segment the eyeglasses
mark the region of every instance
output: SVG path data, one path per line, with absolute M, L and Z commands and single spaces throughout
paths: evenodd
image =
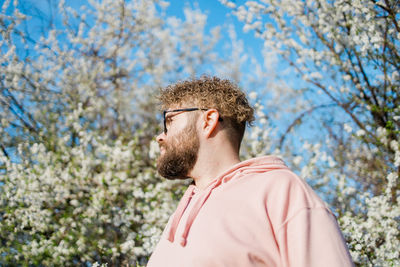
M 209 109 L 203 108 L 183 108 L 183 109 L 165 110 L 163 112 L 163 120 L 164 130 L 164 134 L 167 134 L 167 121 L 166 114 L 172 112 L 187 112 L 199 110 L 205 111 Z M 221 117 L 217 120 L 222 121 L 222 119 Z M 170 118 L 175 115 L 173 115 L 168 118 Z M 179 114 L 174 114 L 177 115 Z

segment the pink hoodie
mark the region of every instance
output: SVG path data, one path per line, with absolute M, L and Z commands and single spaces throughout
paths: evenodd
M 244 161 L 234 166 L 216 179 L 204 190 L 197 189 L 194 185 L 190 185 L 181 200 L 176 211 L 171 217 L 157 246 L 148 263 L 147 267 L 175 267 L 262 266 L 302 266 L 306 267 L 353 266 L 352 261 L 333 214 L 305 182 L 288 169 L 278 157 L 267 156 Z

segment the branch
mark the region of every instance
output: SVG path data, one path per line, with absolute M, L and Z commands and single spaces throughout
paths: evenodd
M 298 124 L 299 124 L 303 117 L 310 114 L 316 110 L 322 108 L 323 108 L 335 106 L 338 104 L 325 104 L 323 105 L 315 106 L 303 112 L 297 117 L 295 119 L 289 126 L 286 130 L 285 132 L 280 139 L 279 146 L 280 150 L 282 148 L 283 144 L 284 141 L 288 133 Z
M 6 150 L 4 146 L 2 145 L 4 144 L 0 144 L 1 149 L 4 155 L 9 159 L 10 159 L 9 155 Z
M 24 109 L 24 107 L 20 104 L 18 102 L 8 89 L 4 88 L 5 91 L 7 91 L 9 97 L 17 108 L 24 114 L 26 115 L 31 123 L 33 123 L 33 126 L 29 124 L 28 128 L 31 130 L 32 130 L 37 133 L 38 132 L 36 128 L 38 128 L 37 125 L 37 124 L 32 115 Z M 17 111 L 13 109 L 12 105 L 10 103 L 6 103 L 14 114 L 18 116 L 24 123 L 24 124 L 28 125 L 28 123 L 23 120 L 21 116 L 20 116 L 16 113 Z
M 342 103 L 335 99 L 337 104 L 342 107 L 345 112 L 349 115 L 358 126 L 371 136 L 377 141 L 379 141 L 379 140 L 372 132 L 368 130 L 365 126 L 352 112 L 349 108 L 349 105 L 345 103 Z M 310 80 L 306 80 L 306 81 L 311 83 L 318 87 L 322 90 L 329 95 L 330 95 L 326 88 L 319 83 L 315 81 Z
M 0 100 L 1 102 L 7 106 L 8 106 L 8 108 L 23 124 L 30 132 L 38 133 L 38 131 L 29 123 L 20 115 L 18 113 L 13 107 L 10 103 L 1 99 Z
M 397 22 L 396 18 L 396 14 L 394 13 L 392 8 L 389 8 L 380 4 L 381 3 L 375 3 L 377 2 L 373 1 L 376 5 L 387 12 L 388 12 L 389 16 L 389 17 L 392 21 L 398 33 L 399 31 L 400 33 L 400 28 Z M 389 6 L 389 2 L 386 0 L 385 0 L 385 4 L 388 6 Z M 395 4 L 396 5 L 398 5 L 399 4 L 397 0 Z

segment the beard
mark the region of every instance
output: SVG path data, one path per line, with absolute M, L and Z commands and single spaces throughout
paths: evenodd
M 193 168 L 196 162 L 199 148 L 199 140 L 195 126 L 192 124 L 181 131 L 176 138 L 171 139 L 170 144 L 159 144 L 164 147 L 164 154 L 160 155 L 157 161 L 157 167 L 158 173 L 162 176 L 167 179 L 184 179 L 188 178 L 188 174 Z

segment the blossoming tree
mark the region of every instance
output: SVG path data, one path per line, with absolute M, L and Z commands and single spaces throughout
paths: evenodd
M 303 177 L 314 177 L 310 182 L 334 208 L 347 240 L 356 264 L 364 266 L 396 266 L 400 264 L 399 259 L 400 232 L 398 227 L 400 218 L 400 185 L 399 181 L 400 167 L 400 97 L 400 23 L 400 6 L 398 1 L 385 0 L 379 1 L 328 1 L 324 0 L 302 1 L 271 0 L 255 1 L 222 1 L 243 23 L 245 31 L 253 30 L 256 36 L 262 39 L 267 53 L 277 55 L 287 67 L 282 73 L 298 79 L 270 89 L 277 93 L 273 113 L 287 117 L 289 122 L 279 138 L 278 152 L 292 158 L 291 162 L 301 173 Z M 299 144 L 303 144 L 303 152 L 299 152 Z
M 142 263 L 150 253 L 175 205 L 180 189 L 176 183 L 163 181 L 156 174 L 154 166 L 154 146 L 149 146 L 153 137 L 159 130 L 154 95 L 159 87 L 171 81 L 205 72 L 205 63 L 212 64 L 214 57 L 213 47 L 218 38 L 218 30 L 213 30 L 208 35 L 204 29 L 206 16 L 198 10 L 185 9 L 185 20 L 165 15 L 166 2 L 160 1 L 91 1 L 85 6 L 71 8 L 62 1 L 56 6 L 53 1 L 48 9 L 56 13 L 54 20 L 35 20 L 35 9 L 23 9 L 16 0 L 3 2 L 0 18 L 0 118 L 1 122 L 0 197 L 0 265 L 47 265 L 74 266 L 97 262 L 119 265 Z

